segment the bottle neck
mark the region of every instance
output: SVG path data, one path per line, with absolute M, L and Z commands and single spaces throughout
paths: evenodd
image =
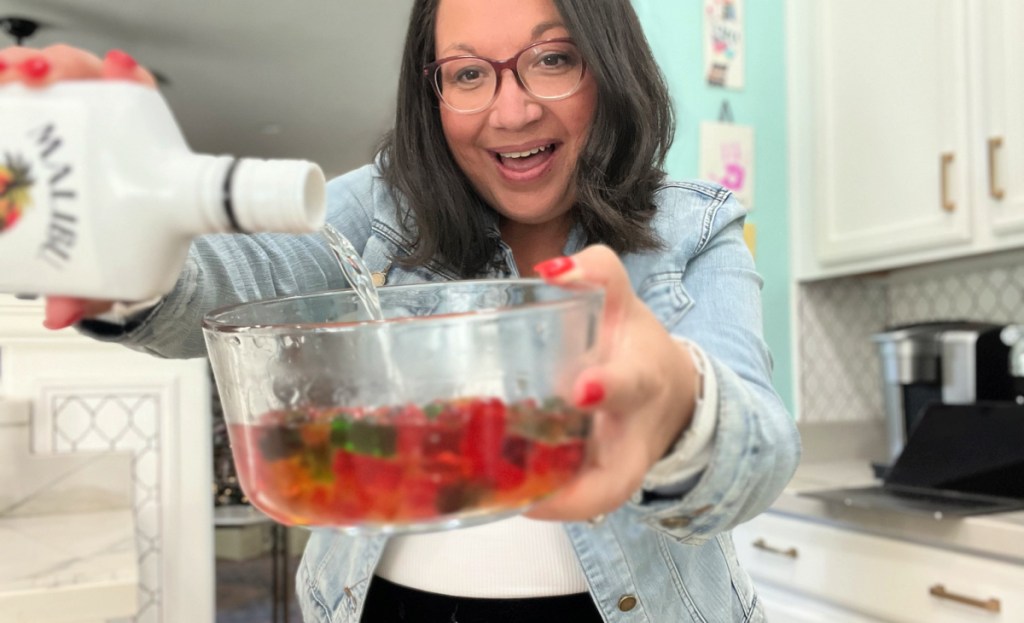
M 191 220 L 202 229 L 193 233 L 254 233 L 258 232 L 309 233 L 317 231 L 323 226 L 326 209 L 325 177 L 319 167 L 307 161 L 293 160 L 265 160 L 249 158 L 236 159 L 226 156 L 192 156 L 180 162 L 183 169 L 175 179 L 192 179 L 199 195 L 194 203 L 198 210 L 197 218 Z
M 224 217 L 226 218 L 231 232 L 248 233 L 242 226 L 237 217 L 235 203 L 233 185 L 234 187 L 235 174 L 240 164 L 241 160 L 236 158 L 231 161 L 224 172 L 221 185 L 221 207 Z
M 175 216 L 174 223 L 188 236 L 216 233 L 231 233 L 240 231 L 233 214 L 229 214 L 226 204 L 230 204 L 230 173 L 237 160 L 230 156 L 215 156 L 190 153 L 174 160 L 167 168 L 166 178 L 173 186 L 169 196 L 175 197 L 168 207 Z

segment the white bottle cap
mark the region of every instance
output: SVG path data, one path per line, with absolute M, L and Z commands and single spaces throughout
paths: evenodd
M 246 158 L 237 161 L 224 184 L 231 191 L 225 195 L 225 205 L 238 228 L 243 232 L 311 233 L 319 230 L 324 226 L 326 207 L 325 178 L 321 169 L 312 162 L 300 160 L 266 160 Z

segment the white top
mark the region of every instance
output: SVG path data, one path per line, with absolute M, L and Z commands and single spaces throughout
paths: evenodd
M 377 575 L 397 584 L 429 592 L 467 597 L 502 598 L 519 598 L 573 594 L 587 591 L 587 583 L 570 541 L 559 523 L 516 516 L 504 520 L 456 530 L 401 536 L 390 539 L 376 571 Z
M 564 595 L 587 592 L 588 587 L 571 542 L 560 523 L 517 517 L 456 530 L 393 537 L 389 540 L 376 571 L 378 576 L 400 585 L 425 591 L 447 595 L 482 598 L 522 598 Z M 645 481 L 646 485 L 680 481 L 703 470 L 709 463 L 713 436 L 717 421 L 717 402 L 703 397 L 717 395 L 716 380 L 703 352 L 694 344 L 685 341 L 703 377 L 703 383 L 691 424 L 677 443 L 671 456 L 655 465 Z

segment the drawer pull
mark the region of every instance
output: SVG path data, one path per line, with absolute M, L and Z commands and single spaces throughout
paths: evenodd
M 950 592 L 941 584 L 937 584 L 930 587 L 929 591 L 931 595 L 941 599 L 944 599 L 975 607 L 991 612 L 997 613 L 1001 612 L 1001 603 L 999 599 L 995 598 L 990 598 L 986 600 L 969 597 Z
M 796 548 L 792 547 L 785 549 L 774 547 L 767 544 L 763 538 L 759 538 L 751 544 L 756 548 L 771 553 L 795 559 L 798 558 L 798 552 Z

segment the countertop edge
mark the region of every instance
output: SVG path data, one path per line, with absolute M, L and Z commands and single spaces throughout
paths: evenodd
M 133 580 L 69 585 L 6 593 L 0 593 L 0 623 L 18 623 L 24 621 L 32 621 L 42 623 L 58 623 L 125 618 L 136 615 L 138 608 L 138 582 Z
M 31 621 L 35 623 L 58 623 L 115 619 L 135 616 L 138 608 L 139 571 L 135 541 L 133 511 L 127 508 L 111 511 L 0 518 L 0 550 L 10 546 L 20 561 L 33 561 L 36 565 L 24 563 L 23 575 L 13 575 L 0 582 L 0 623 Z M 22 569 L 23 564 L 7 565 L 7 571 Z
M 946 517 L 938 519 L 923 515 L 848 507 L 800 495 L 804 491 L 872 484 L 868 465 L 843 461 L 803 464 L 789 486 L 767 512 L 902 541 L 995 559 L 1016 564 L 1024 564 L 1024 512 L 1004 513 L 963 517 Z M 821 475 L 810 478 L 815 472 Z

